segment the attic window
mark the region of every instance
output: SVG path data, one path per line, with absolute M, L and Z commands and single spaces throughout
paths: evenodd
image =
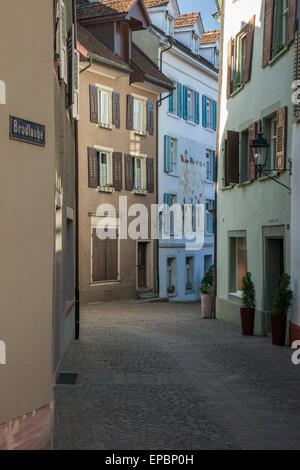
M 198 36 L 194 35 L 193 34 L 192 41 L 192 51 L 194 54 L 198 54 L 199 52 L 199 40 Z
M 174 34 L 174 20 L 171 16 L 167 15 L 167 29 L 166 34 L 169 36 L 173 36 Z

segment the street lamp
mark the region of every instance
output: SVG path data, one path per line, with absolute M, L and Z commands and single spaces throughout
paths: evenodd
M 268 153 L 270 145 L 269 144 L 265 138 L 263 137 L 263 133 L 258 133 L 258 134 L 257 138 L 253 140 L 250 144 L 251 151 L 254 164 L 255 168 L 257 169 L 259 173 L 259 177 L 263 176 L 262 175 L 262 172 L 265 166 L 266 166 Z

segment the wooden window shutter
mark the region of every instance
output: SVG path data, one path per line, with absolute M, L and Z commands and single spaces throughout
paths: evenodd
M 296 29 L 297 17 L 297 0 L 289 0 L 288 15 L 288 44 L 290 44 L 294 41 Z
M 105 267 L 106 261 L 106 240 L 102 240 L 98 238 L 97 234 L 97 230 L 95 227 L 93 230 L 93 248 L 92 271 L 92 282 L 100 282 L 106 280 L 106 271 Z
M 266 67 L 271 59 L 272 43 L 273 24 L 274 8 L 274 0 L 265 0 L 264 24 L 263 47 L 263 52 L 262 67 Z
M 128 191 L 132 191 L 134 187 L 134 158 L 130 155 L 126 154 L 125 157 L 125 190 Z
M 147 101 L 147 112 L 146 117 L 147 115 L 146 121 L 147 121 L 146 125 L 146 129 L 149 134 L 149 135 L 153 136 L 154 134 L 154 103 L 150 101 Z
M 248 129 L 248 181 L 252 181 L 257 178 L 257 171 L 254 164 L 252 156 L 252 151 L 250 145 L 252 141 L 253 140 L 257 138 L 259 132 L 261 132 L 261 122 L 260 120 L 251 124 L 250 125 Z
M 89 188 L 97 188 L 97 186 L 99 182 L 99 166 L 97 152 L 95 148 L 88 148 L 88 180 Z
M 147 189 L 149 193 L 153 193 L 154 191 L 154 162 L 153 158 L 147 158 L 146 161 L 146 175 L 147 185 Z
M 239 183 L 239 132 L 233 131 L 227 131 L 227 150 L 228 154 L 227 156 L 228 162 L 227 160 L 228 170 L 228 184 L 235 184 Z
M 74 103 L 74 62 L 75 36 L 75 32 L 74 25 L 73 23 L 71 32 L 68 37 L 67 42 L 67 46 L 68 68 L 68 106 L 72 106 Z
M 67 68 L 67 38 L 66 15 L 66 8 L 64 2 L 61 0 L 59 0 L 58 7 L 58 15 L 59 19 L 57 39 L 57 48 L 59 55 L 60 62 L 59 69 L 59 78 L 67 84 L 68 79 Z
M 182 84 L 178 83 L 177 84 L 177 94 L 178 92 L 177 100 L 178 98 L 177 109 L 178 109 L 177 113 L 179 117 L 183 117 L 183 95 L 183 88 Z
M 114 152 L 113 155 L 113 184 L 116 191 L 121 191 L 122 189 L 122 153 L 118 152 Z
M 113 92 L 112 95 L 112 123 L 116 128 L 120 128 L 120 94 L 116 92 Z
M 90 121 L 94 123 L 98 123 L 98 89 L 96 86 L 90 85 Z
M 232 66 L 233 46 L 233 40 L 231 37 L 229 41 L 228 40 L 227 53 L 227 98 L 228 100 L 231 94 L 231 88 L 232 70 Z
M 79 64 L 80 60 L 78 51 L 74 49 L 73 54 L 74 57 L 73 62 L 73 88 L 74 96 L 72 110 L 72 115 L 77 121 L 79 118 L 79 95 L 80 91 L 79 70 Z
M 288 107 L 284 106 L 277 111 L 277 122 L 276 145 L 276 167 L 279 171 L 285 169 L 286 163 L 286 156 L 287 134 L 287 108 Z
M 247 36 L 246 41 L 246 49 L 244 66 L 243 75 L 243 82 L 246 83 L 250 80 L 251 76 L 252 65 L 253 51 L 254 38 L 255 28 L 255 15 L 254 15 L 248 24 Z
M 127 113 L 126 126 L 128 130 L 133 130 L 134 122 L 134 97 L 131 95 L 127 95 Z
M 117 239 L 106 239 L 105 242 L 105 249 L 106 247 L 105 254 L 105 276 L 106 280 L 117 280 L 118 278 L 118 236 L 117 234 Z

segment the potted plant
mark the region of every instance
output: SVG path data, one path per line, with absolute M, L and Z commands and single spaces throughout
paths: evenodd
M 193 289 L 193 285 L 191 284 L 186 284 L 186 290 L 192 290 Z
M 169 286 L 167 290 L 169 294 L 171 294 L 175 292 L 175 287 L 174 286 L 170 286 L 170 288 Z
M 255 297 L 255 287 L 251 277 L 251 273 L 247 272 L 245 276 L 243 277 L 242 282 L 242 292 L 243 306 L 240 311 L 242 330 L 243 335 L 253 335 L 254 327 L 256 302 Z
M 212 318 L 213 310 L 213 298 L 212 294 L 213 288 L 213 266 L 211 266 L 211 267 L 204 276 L 200 285 L 199 286 L 200 291 L 201 295 L 201 302 L 202 318 Z
M 271 318 L 272 344 L 275 345 L 285 345 L 286 321 L 287 315 L 292 301 L 293 293 L 290 287 L 290 277 L 287 273 L 283 273 L 281 277 L 278 289 L 275 293 Z

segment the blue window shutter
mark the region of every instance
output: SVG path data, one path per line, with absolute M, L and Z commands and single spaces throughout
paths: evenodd
M 178 83 L 177 84 L 177 91 L 178 103 L 177 110 L 178 116 L 182 118 L 183 116 L 183 105 L 182 98 L 183 100 L 182 93 L 182 84 Z
M 186 120 L 188 120 L 188 88 L 185 86 L 183 86 L 183 118 Z
M 213 103 L 213 130 L 217 131 L 216 130 L 217 126 L 217 103 L 215 100 Z
M 171 194 L 167 193 L 164 193 L 164 204 L 167 204 L 170 208 L 171 204 Z
M 174 96 L 173 94 L 169 96 L 169 113 L 172 113 L 173 114 L 174 107 L 173 103 L 174 105 Z
M 213 176 L 213 180 L 215 183 L 216 179 L 215 164 L 216 159 L 215 158 L 215 151 L 213 151 L 213 156 L 212 163 L 213 173 L 212 171 Z
M 195 122 L 196 124 L 200 124 L 200 96 L 198 92 L 195 92 Z
M 203 127 L 207 128 L 207 97 L 204 95 L 202 95 L 202 123 Z
M 164 141 L 164 170 L 165 172 L 169 172 L 172 170 L 171 153 L 171 137 L 166 135 L 165 134 Z

